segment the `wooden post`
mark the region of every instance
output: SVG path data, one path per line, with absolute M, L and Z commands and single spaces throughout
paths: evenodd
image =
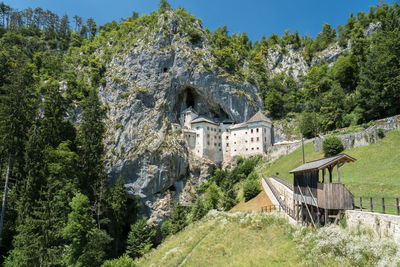
M 332 183 L 332 167 L 330 167 L 332 166 L 328 167 L 329 173 L 329 183 Z
M 362 211 L 363 210 L 362 205 L 362 197 L 360 197 L 360 211 Z
M 338 183 L 341 183 L 340 178 L 340 164 L 337 164 L 337 171 Z
M 325 177 L 326 169 L 323 169 L 322 172 L 322 183 L 325 183 Z
M 370 199 L 370 211 L 373 212 L 373 201 L 371 196 Z
M 301 219 L 301 223 L 303 224 L 303 204 L 301 203 L 300 215 Z
M 399 198 L 396 198 L 396 211 L 397 215 L 400 215 L 400 209 L 399 202 Z
M 385 202 L 383 197 L 382 200 L 382 211 L 385 215 Z
M 325 209 L 325 225 L 328 225 L 328 211 L 329 210 Z

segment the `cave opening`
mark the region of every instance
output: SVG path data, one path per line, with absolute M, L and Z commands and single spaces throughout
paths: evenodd
M 225 120 L 232 120 L 228 114 L 224 111 L 220 104 L 211 98 L 203 94 L 197 89 L 192 87 L 186 86 L 175 96 L 173 110 L 175 118 L 175 122 L 179 122 L 181 112 L 190 107 L 191 107 L 196 111 L 199 116 L 203 116 L 213 120 L 217 122 L 221 122 Z

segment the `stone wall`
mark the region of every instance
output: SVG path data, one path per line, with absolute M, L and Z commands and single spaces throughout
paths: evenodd
M 283 199 L 287 207 L 288 207 L 291 209 L 293 209 L 293 191 L 285 185 L 281 183 L 273 178 L 268 178 L 271 183 L 279 193 L 281 198 L 282 199 Z
M 379 129 L 382 129 L 385 133 L 394 129 L 400 129 L 400 116 L 395 117 L 376 121 L 375 125 L 369 127 L 363 131 L 348 134 L 340 135 L 336 136 L 341 139 L 343 143 L 345 149 L 353 148 L 358 147 L 369 145 L 377 142 L 380 138 L 378 134 Z M 326 135 L 315 138 L 314 143 L 314 147 L 315 151 L 322 150 L 322 146 L 323 140 L 327 137 L 331 136 L 330 134 Z
M 372 229 L 375 235 L 379 237 L 392 237 L 395 239 L 400 240 L 400 216 L 392 215 L 361 211 L 347 210 L 345 214 L 346 214 L 347 225 L 351 227 L 356 227 L 359 225 L 361 225 Z

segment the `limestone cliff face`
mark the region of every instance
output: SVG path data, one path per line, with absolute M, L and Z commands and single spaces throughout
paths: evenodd
M 179 122 L 180 112 L 191 105 L 201 114 L 218 120 L 231 119 L 237 122 L 245 121 L 263 106 L 257 94 L 257 88 L 248 83 L 232 81 L 216 68 L 205 68 L 205 63 L 212 65 L 207 39 L 200 25 L 194 25 L 201 35 L 201 40 L 194 44 L 189 41 L 189 37 L 180 32 L 181 18 L 170 11 L 159 17 L 156 31 L 152 31 L 146 39 L 138 40 L 134 46 L 126 48 L 124 53 L 115 55 L 107 67 L 106 82 L 99 90 L 100 99 L 108 106 L 106 146 L 107 153 L 106 170 L 112 182 L 120 176 L 124 178 L 128 192 L 140 196 L 146 205 L 147 211 L 151 214 L 156 210 L 168 210 L 162 203 L 161 199 L 168 198 L 165 192 L 169 189 L 174 192 L 176 197 L 187 189 L 189 183 L 196 184 L 209 175 L 213 164 L 209 162 L 197 167 L 198 160 L 190 155 L 179 132 L 172 132 L 171 124 Z M 156 215 L 154 220 L 158 222 L 165 212 L 160 215 Z

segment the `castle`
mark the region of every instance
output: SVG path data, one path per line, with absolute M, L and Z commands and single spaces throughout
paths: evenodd
M 217 122 L 203 116 L 199 116 L 195 110 L 190 107 L 181 112 L 180 119 L 180 124 L 173 124 L 174 131 L 181 128 L 183 132 L 188 148 L 191 152 L 200 157 L 205 158 L 218 163 L 236 156 L 240 156 L 247 157 L 266 153 L 268 147 L 272 145 L 271 135 L 272 123 L 268 118 L 259 111 L 247 121 L 242 123 L 236 124 L 232 121 L 228 120 Z

